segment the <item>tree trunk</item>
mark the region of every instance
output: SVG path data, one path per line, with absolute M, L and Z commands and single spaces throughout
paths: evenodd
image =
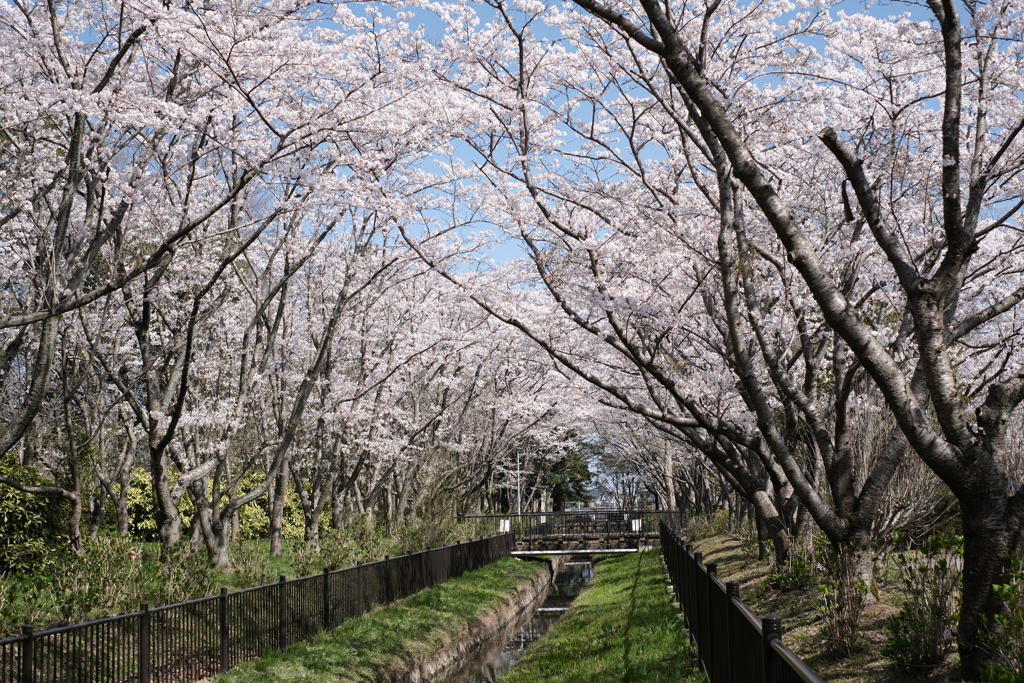
M 231 561 L 229 551 L 231 536 L 231 524 L 214 524 L 213 531 L 214 544 L 209 553 L 212 566 L 221 569 L 226 569 L 231 567 Z
M 130 484 L 130 470 L 126 468 L 121 478 L 121 484 L 119 493 L 114 499 L 117 517 L 118 533 L 123 536 L 128 536 L 130 529 L 129 516 L 127 507 L 128 495 L 128 491 Z
M 212 564 L 219 568 L 227 568 L 231 564 L 218 564 L 217 556 L 218 552 L 219 536 L 216 529 L 217 525 L 210 505 L 205 494 L 206 484 L 205 479 L 200 479 L 188 487 L 188 492 L 195 508 L 193 519 L 193 530 L 199 529 L 209 557 Z
M 308 547 L 319 552 L 319 534 L 320 526 L 319 522 L 320 516 L 320 505 L 309 511 L 304 511 L 304 539 Z
M 283 556 L 283 522 L 285 501 L 288 484 L 288 469 L 285 465 L 278 474 L 276 480 L 270 507 L 270 557 L 279 557 Z
M 769 540 L 767 526 L 759 515 L 755 514 L 755 519 L 758 541 L 758 560 L 762 561 L 766 559 L 768 550 L 767 548 Z
M 782 566 L 788 562 L 790 547 L 786 524 L 765 490 L 760 490 L 755 493 L 753 503 L 755 514 L 758 521 L 759 539 L 763 530 L 765 540 L 770 540 L 773 546 L 776 563 Z M 763 543 L 758 556 L 763 557 L 764 552 Z
M 992 491 L 986 496 L 978 495 L 969 505 L 960 499 L 964 530 L 964 564 L 960 618 L 957 630 L 958 644 L 963 674 L 968 680 L 978 680 L 980 668 L 986 665 L 986 655 L 980 635 L 985 628 L 985 622 L 992 624 L 1000 605 L 992 589 L 1006 569 L 1008 560 L 1009 538 L 1005 515 L 1006 507 L 1006 493 Z
M 154 517 L 161 544 L 161 562 L 166 563 L 170 557 L 170 549 L 180 541 L 182 533 L 181 518 L 176 504 L 170 490 L 168 474 L 168 459 L 163 449 L 150 448 L 151 475 L 154 497 Z
M 101 486 L 95 496 L 90 497 L 89 504 L 89 530 L 88 534 L 89 538 L 95 540 L 98 536 L 101 527 L 105 517 L 105 511 L 107 500 L 107 492 L 105 487 Z

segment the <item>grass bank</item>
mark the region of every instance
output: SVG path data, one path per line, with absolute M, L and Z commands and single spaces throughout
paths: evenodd
M 695 672 L 695 658 L 679 612 L 672 606 L 659 551 L 648 552 L 605 558 L 596 564 L 594 579 L 574 603 L 570 611 L 544 637 L 528 650 L 521 661 L 501 679 L 502 683 L 584 683 L 605 682 L 684 683 L 704 680 L 702 675 Z
M 296 644 L 282 652 L 269 653 L 263 659 L 243 664 L 216 679 L 217 683 L 350 683 L 386 680 L 389 675 L 404 668 L 403 662 L 420 660 L 441 649 L 477 618 L 501 606 L 514 592 L 528 584 L 548 568 L 542 563 L 509 558 L 419 593 L 397 604 L 378 608 L 308 642 Z
M 879 601 L 865 610 L 860 627 L 860 646 L 849 656 L 831 655 L 823 649 L 823 618 L 821 612 L 821 596 L 816 584 L 802 590 L 780 591 L 769 588 L 769 579 L 773 565 L 770 559 L 757 561 L 753 544 L 730 535 L 716 535 L 693 542 L 694 550 L 704 553 L 704 562 L 716 562 L 721 580 L 735 580 L 741 583 L 741 596 L 750 609 L 759 615 L 774 613 L 783 618 L 785 644 L 830 683 L 944 683 L 962 680 L 954 674 L 957 662 L 955 653 L 939 670 L 916 677 L 907 673 L 893 670 L 891 659 L 880 653 L 888 641 L 885 629 L 888 618 L 897 612 L 904 595 L 891 571 L 883 573 L 877 584 Z

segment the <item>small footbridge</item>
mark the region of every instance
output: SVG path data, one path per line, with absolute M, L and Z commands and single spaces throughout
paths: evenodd
M 477 535 L 491 535 L 510 532 L 515 534 L 515 555 L 590 554 L 633 552 L 646 547 L 660 545 L 659 525 L 663 521 L 674 529 L 682 525 L 682 513 L 677 511 L 660 511 L 605 509 L 580 509 L 554 512 L 494 515 L 462 516 L 459 520 L 478 524 Z

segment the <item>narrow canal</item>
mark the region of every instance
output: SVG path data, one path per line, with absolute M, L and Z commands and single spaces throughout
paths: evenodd
M 527 648 L 542 637 L 559 620 L 593 575 L 593 565 L 591 559 L 587 558 L 563 563 L 542 605 L 536 609 L 529 621 L 511 638 L 499 652 L 483 662 L 478 662 L 466 667 L 459 675 L 451 679 L 447 683 L 492 683 L 515 665 Z

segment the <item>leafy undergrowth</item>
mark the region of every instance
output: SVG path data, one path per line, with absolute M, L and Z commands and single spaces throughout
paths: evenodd
M 678 611 L 672 606 L 659 553 L 654 551 L 603 559 L 596 564 L 594 580 L 575 601 L 571 609 L 546 636 L 529 649 L 517 665 L 501 679 L 502 683 L 552 683 L 635 682 L 654 683 L 659 681 L 676 683 L 703 681 L 703 675 L 697 673 L 689 638 Z
M 831 655 L 822 651 L 823 621 L 820 611 L 821 599 L 816 584 L 805 589 L 782 592 L 768 589 L 768 578 L 772 569 L 771 560 L 759 561 L 749 553 L 745 542 L 732 536 L 720 535 L 694 542 L 694 550 L 704 553 L 704 561 L 717 563 L 719 576 L 723 581 L 735 580 L 741 583 L 741 597 L 754 613 L 760 615 L 774 613 L 783 618 L 784 633 L 783 642 L 830 683 L 941 683 L 961 680 L 953 674 L 958 662 L 955 654 L 945 666 L 926 677 L 915 678 L 903 672 L 894 671 L 890 659 L 880 653 L 888 641 L 885 628 L 889 617 L 897 613 L 901 598 L 898 584 L 893 577 L 884 577 L 878 582 L 879 602 L 867 608 L 860 626 L 861 637 L 859 647 L 848 657 Z
M 349 683 L 388 680 L 391 674 L 399 670 L 403 661 L 415 661 L 437 651 L 454 638 L 472 620 L 498 607 L 517 589 L 525 585 L 546 569 L 545 564 L 508 558 L 419 593 L 397 604 L 377 608 L 362 617 L 350 620 L 331 632 L 322 633 L 311 641 L 297 644 L 281 652 L 269 652 L 263 659 L 242 664 L 215 680 L 219 683 Z
M 32 624 L 37 631 L 132 612 L 144 601 L 153 607 L 214 595 L 223 587 L 234 590 L 273 583 L 282 575 L 291 578 L 318 574 L 326 567 L 339 568 L 420 551 L 479 538 L 481 529 L 476 523 L 406 517 L 397 525 L 392 536 L 386 536 L 384 527 L 372 524 L 365 516 L 358 516 L 343 530 L 323 530 L 318 547 L 312 548 L 299 539 L 287 539 L 281 557 L 271 557 L 268 540 L 242 540 L 233 542 L 230 551 L 232 569 L 223 570 L 211 567 L 206 550 L 184 540 L 173 550 L 166 566 L 159 561 L 161 549 L 159 543 L 143 543 L 123 535 L 105 535 L 86 540 L 82 555 L 51 553 L 50 561 L 34 573 L 0 574 L 0 638 L 18 633 L 21 624 Z

